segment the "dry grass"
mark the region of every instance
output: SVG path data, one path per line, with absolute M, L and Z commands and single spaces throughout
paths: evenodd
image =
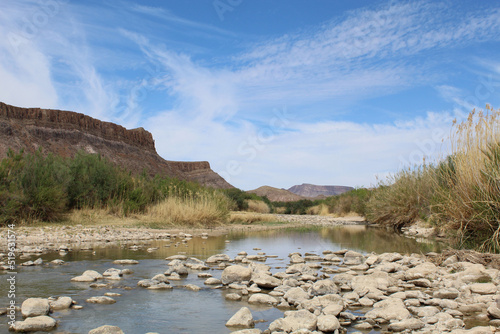
M 270 212 L 269 206 L 264 202 L 263 201 L 253 200 L 248 200 L 248 207 L 247 211 L 252 212 L 261 213 L 266 214 Z
M 317 215 L 326 216 L 330 214 L 328 207 L 326 204 L 320 204 L 309 208 L 306 210 L 306 214 L 313 215 Z
M 275 213 L 280 214 L 284 214 L 286 211 L 286 207 L 275 207 L 274 210 Z
M 426 166 L 416 168 L 403 170 L 391 176 L 384 182 L 380 183 L 377 189 L 373 192 L 367 207 L 367 218 L 374 223 L 391 226 L 396 229 L 401 229 L 402 227 L 410 225 L 421 218 L 427 217 L 430 213 L 430 199 L 434 191 L 433 184 L 433 175 L 432 170 Z
M 368 206 L 368 217 L 370 221 L 393 226 L 399 228 L 412 223 L 419 219 L 426 219 L 435 223 L 437 227 L 455 235 L 458 247 L 473 247 L 485 251 L 500 251 L 500 111 L 487 106 L 485 112 L 471 112 L 468 118 L 462 123 L 454 122 L 450 137 L 450 149 L 437 165 L 425 165 L 401 171 L 380 185 L 374 192 Z
M 85 208 L 71 211 L 70 213 L 66 214 L 61 223 L 65 225 L 75 225 L 94 226 L 111 225 L 130 226 L 134 226 L 138 221 L 138 217 L 133 215 L 125 217 L 122 215 L 115 214 L 108 208 L 103 209 L 99 208 L 90 209 L 92 208 Z M 47 224 L 53 224 L 52 222 Z
M 276 219 L 273 215 L 269 214 L 254 213 L 246 212 L 231 212 L 229 220 L 230 223 L 251 224 L 256 223 L 272 222 L 277 220 Z
M 459 124 L 455 124 L 451 136 L 451 155 L 438 169 L 437 184 L 439 203 L 436 207 L 442 221 L 448 221 L 451 229 L 457 231 L 457 235 L 462 244 L 467 244 L 469 239 L 484 239 L 479 249 L 491 251 L 493 250 L 500 251 L 500 128 L 500 111 L 487 106 L 486 112 L 471 112 L 467 120 Z
M 139 218 L 144 221 L 153 221 L 159 223 L 168 225 L 201 226 L 206 227 L 218 225 L 226 223 L 229 216 L 229 201 L 223 194 L 203 194 L 186 198 L 170 197 L 160 203 L 149 208 L 145 217 Z
M 118 225 L 126 227 L 148 226 L 153 225 L 157 227 L 189 226 L 192 227 L 210 227 L 227 223 L 229 218 L 229 210 L 230 202 L 224 195 L 216 193 L 203 193 L 192 194 L 182 197 L 172 196 L 157 204 L 150 206 L 144 214 L 139 214 L 123 216 L 122 210 L 117 210 L 115 206 L 101 209 L 97 208 L 92 209 L 88 208 L 79 210 L 75 210 L 68 214 L 66 216 L 62 223 L 68 225 L 75 225 L 79 224 L 87 226 L 100 225 Z

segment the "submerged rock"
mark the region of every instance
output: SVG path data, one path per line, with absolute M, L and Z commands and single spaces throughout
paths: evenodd
M 95 296 L 97 297 L 92 297 L 87 299 L 86 302 L 90 303 L 103 304 L 112 304 L 116 303 L 116 299 L 115 301 L 113 298 L 105 296 Z

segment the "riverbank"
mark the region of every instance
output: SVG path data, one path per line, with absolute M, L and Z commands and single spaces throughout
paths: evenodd
M 133 219 L 105 221 L 104 225 L 100 225 L 96 217 L 86 220 L 82 220 L 83 224 L 46 224 L 27 226 L 18 226 L 11 229 L 16 235 L 16 247 L 22 252 L 43 252 L 75 247 L 79 247 L 92 242 L 96 247 L 100 243 L 104 244 L 113 242 L 132 241 L 161 240 L 179 236 L 183 238 L 188 237 L 204 237 L 221 235 L 236 231 L 257 231 L 301 226 L 305 225 L 326 226 L 355 225 L 366 224 L 362 217 L 355 217 L 337 218 L 326 216 L 282 215 L 262 214 L 262 222 L 250 224 L 237 223 L 217 226 L 212 228 L 197 228 L 181 226 L 171 226 L 160 228 L 152 228 L 147 224 L 135 221 Z M 8 228 L 0 228 L 0 251 L 6 252 L 7 248 Z M 251 214 L 255 217 L 260 214 Z

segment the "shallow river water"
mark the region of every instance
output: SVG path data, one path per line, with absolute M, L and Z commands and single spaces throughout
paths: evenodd
M 198 278 L 196 272 L 190 272 L 187 278 L 180 281 L 171 281 L 174 290 L 149 290 L 137 287 L 137 282 L 142 279 L 148 279 L 168 269 L 166 257 L 181 253 L 204 260 L 214 254 L 224 253 L 233 258 L 241 251 L 246 251 L 249 255 L 264 252 L 278 258 L 268 258 L 266 264 L 272 267 L 272 272 L 284 271 L 289 262 L 288 254 L 292 252 L 321 254 L 324 250 L 350 249 L 364 253 L 375 252 L 425 253 L 431 251 L 440 252 L 439 244 L 423 243 L 380 229 L 363 226 L 339 226 L 328 228 L 324 227 L 275 229 L 256 232 L 229 232 L 225 235 L 204 239 L 197 237 L 176 246 L 178 238 L 171 241 L 163 240 L 136 243 L 140 248 L 134 251 L 128 248 L 135 243 L 126 243 L 95 246 L 93 250 L 75 250 L 64 255 L 55 252 L 24 259 L 17 259 L 19 263 L 40 257 L 46 262 L 59 258 L 66 262 L 62 266 L 47 265 L 18 268 L 16 291 L 16 300 L 19 306 L 27 297 L 71 296 L 84 309 L 56 312 L 50 315 L 60 322 L 58 328 L 51 333 L 86 333 L 90 330 L 106 324 L 119 326 L 126 334 L 141 334 L 150 332 L 165 333 L 231 333 L 225 326 L 226 321 L 243 306 L 249 307 L 255 320 L 263 320 L 256 323 L 256 328 L 266 329 L 273 320 L 283 316 L 283 312 L 275 308 L 250 305 L 245 301 L 226 301 L 224 297 L 226 290 L 203 286 L 204 279 Z M 124 275 L 124 280 L 112 281 L 113 288 L 90 289 L 89 283 L 70 282 L 71 278 L 91 269 L 101 273 L 109 268 L 130 268 L 134 274 Z M 122 295 L 114 298 L 118 302 L 110 305 L 89 304 L 84 301 L 91 296 L 102 296 L 106 292 L 116 292 Z M 8 304 L 6 274 L 0 271 L 0 302 L 3 307 Z M 138 259 L 140 264 L 122 266 L 111 263 L 117 259 Z M 193 283 L 203 288 L 197 292 L 186 290 L 181 286 Z M 7 318 L 2 316 L 0 333 L 8 333 Z M 220 279 L 222 271 L 214 267 L 207 272 Z M 155 252 L 146 252 L 147 247 L 159 247 Z

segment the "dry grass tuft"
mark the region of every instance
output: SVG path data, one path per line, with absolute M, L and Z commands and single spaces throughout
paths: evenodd
M 329 209 L 327 205 L 322 203 L 322 204 L 317 205 L 309 208 L 306 210 L 306 214 L 313 215 L 317 215 L 326 216 L 330 214 Z
M 177 197 L 168 197 L 163 201 L 149 208 L 145 217 L 141 217 L 141 220 L 152 221 L 168 225 L 200 226 L 207 227 L 218 225 L 226 223 L 229 216 L 229 209 L 230 204 L 228 198 L 221 194 L 206 194 L 202 193 L 198 195 L 183 198 Z
M 248 207 L 247 211 L 252 212 L 260 213 L 267 214 L 265 213 L 270 213 L 270 211 L 269 207 L 265 202 L 256 200 L 248 200 Z
M 249 224 L 258 223 L 271 222 L 276 221 L 276 219 L 273 215 L 269 214 L 254 213 L 246 212 L 231 212 L 229 220 L 230 223 Z

